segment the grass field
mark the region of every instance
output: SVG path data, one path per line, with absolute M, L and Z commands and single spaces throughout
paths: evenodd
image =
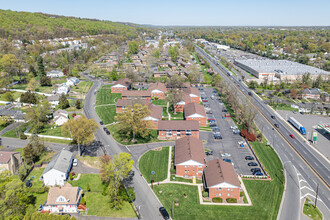
M 39 133 L 39 134 L 44 135 L 56 136 L 61 137 L 70 137 L 70 135 L 66 134 L 67 133 L 62 132 L 61 127 L 55 127 L 51 128 L 53 127 L 49 125 L 46 125 Z
M 34 168 L 31 172 L 27 178 L 27 180 L 30 179 L 32 183 L 32 188 L 39 188 L 43 186 L 43 181 L 41 181 L 39 180 L 44 170 L 44 168 Z M 46 192 L 44 193 L 40 193 L 42 194 L 37 193 L 33 193 L 33 194 L 36 198 L 35 204 L 37 208 L 39 205 L 44 203 L 47 199 L 48 193 Z
M 98 90 L 96 97 L 96 105 L 102 105 L 111 104 L 115 104 L 117 99 L 121 99 L 121 93 L 111 93 L 111 85 L 106 85 L 102 87 Z
M 167 104 L 167 101 L 165 100 L 160 99 L 156 100 L 152 100 L 152 102 L 151 103 L 156 105 L 165 106 L 166 108 Z
M 309 217 L 310 218 L 314 220 L 322 220 L 323 216 L 321 212 L 320 212 L 318 208 L 315 208 L 313 204 L 309 204 L 310 200 L 308 199 L 306 199 L 305 202 L 303 209 L 303 213 Z
M 78 93 L 83 94 L 87 93 L 90 88 L 92 87 L 93 83 L 92 81 L 80 81 L 78 85 L 73 87 L 72 87 L 71 91 L 77 92 Z
M 82 174 L 79 180 L 75 181 L 69 181 L 74 186 L 78 186 L 82 188 L 85 194 L 86 205 L 88 209 L 88 215 L 105 216 L 114 217 L 129 218 L 133 218 L 137 216 L 132 206 L 129 202 L 123 201 L 123 207 L 119 210 L 109 208 L 108 200 L 107 196 L 102 195 L 103 190 L 104 186 L 100 178 L 100 174 Z M 87 184 L 91 185 L 90 186 L 90 192 L 87 191 Z
M 116 111 L 116 106 L 114 105 L 111 105 L 107 106 L 96 106 L 95 108 L 96 112 L 100 118 L 104 123 L 105 124 L 109 124 L 115 121 Z
M 142 174 L 149 184 L 151 181 L 151 174 L 153 170 L 155 173 L 153 177 L 154 182 L 157 182 L 165 180 L 167 178 L 168 162 L 169 151 L 169 147 L 163 147 L 161 151 L 157 151 L 151 150 L 144 154 L 139 161 L 139 169 Z

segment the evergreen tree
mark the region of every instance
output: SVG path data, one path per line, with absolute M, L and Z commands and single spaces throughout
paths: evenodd
M 65 109 L 69 107 L 69 105 L 70 107 L 69 102 L 64 94 L 62 94 L 59 100 L 59 108 L 61 109 Z
M 46 76 L 46 75 L 43 62 L 43 59 L 40 55 L 37 60 L 38 66 L 38 70 L 37 72 L 40 77 Z
M 78 99 L 75 104 L 75 107 L 78 109 L 82 108 L 81 107 L 81 101 Z
M 52 86 L 51 78 L 46 76 L 42 76 L 40 79 L 40 85 L 43 86 Z
M 89 193 L 91 189 L 90 188 L 89 182 L 87 185 L 87 190 Z

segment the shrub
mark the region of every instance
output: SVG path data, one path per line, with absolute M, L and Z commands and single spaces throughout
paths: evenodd
M 51 78 L 46 76 L 42 76 L 40 79 L 40 85 L 43 86 L 52 86 Z
M 214 197 L 213 199 L 212 197 L 212 202 L 218 203 L 222 203 L 223 199 L 222 201 L 222 198 L 218 197 Z
M 75 176 L 75 172 L 71 172 L 72 176 Z
M 84 197 L 82 197 L 80 201 L 81 204 L 86 205 L 86 202 Z
M 248 129 L 242 129 L 241 132 L 241 136 L 245 137 L 248 141 L 253 141 L 251 142 L 256 141 L 256 135 L 254 133 L 250 133 L 246 130 Z
M 204 197 L 208 197 L 208 192 L 204 191 L 202 193 L 203 198 Z
M 72 180 L 73 180 L 73 177 L 71 173 L 69 175 L 69 179 Z
M 22 94 L 20 100 L 23 103 L 27 103 L 36 104 L 38 100 L 38 99 L 35 93 L 31 93 L 31 91 L 29 91 L 27 92 Z
M 43 187 L 33 188 L 33 187 L 29 189 L 31 193 L 42 194 L 46 192 L 48 192 L 49 188 L 47 187 Z
M 20 139 L 25 140 L 27 139 L 27 136 L 23 133 L 25 132 L 20 132 Z
M 240 193 L 240 197 L 243 197 L 245 195 L 243 191 L 241 192 Z
M 237 199 L 235 198 L 228 198 L 226 199 L 227 203 L 237 203 Z
M 3 99 L 6 101 L 14 101 L 14 98 L 12 92 L 5 92 L 7 93 L 3 94 Z
M 87 190 L 89 193 L 91 189 L 90 188 L 89 182 L 87 185 Z

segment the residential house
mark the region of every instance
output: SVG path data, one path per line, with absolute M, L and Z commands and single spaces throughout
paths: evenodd
M 48 192 L 47 200 L 43 206 L 43 211 L 49 212 L 52 213 L 77 213 L 79 204 L 82 197 L 83 190 L 79 187 L 72 187 L 72 185 L 68 183 L 61 187 L 50 187 L 49 191 Z
M 65 94 L 65 95 L 69 93 L 70 89 L 70 86 L 66 84 L 62 84 L 61 86 L 57 88 L 56 93 L 59 94 Z
M 200 94 L 198 89 L 193 87 L 189 87 L 191 86 L 183 88 L 183 92 L 188 94 L 190 98 L 190 102 L 196 103 L 200 103 L 201 99 L 200 98 Z
M 64 75 L 64 73 L 62 71 L 58 70 L 53 70 L 51 71 L 46 73 L 46 76 L 52 78 L 57 78 L 65 76 Z
M 167 65 L 170 69 L 175 70 L 177 69 L 177 67 L 174 63 L 170 62 L 167 62 Z
M 58 94 L 54 94 L 56 95 L 49 96 L 47 97 L 48 101 L 54 109 L 59 103 L 60 95 Z
M 204 106 L 201 105 L 196 103 L 189 103 L 184 106 L 184 114 L 185 120 L 194 120 L 198 121 L 200 126 L 205 128 L 207 119 L 206 114 L 204 107 Z
M 204 190 L 208 191 L 209 195 L 209 198 L 219 197 L 224 200 L 228 198 L 234 198 L 238 200 L 240 195 L 240 183 L 234 169 L 232 164 L 224 161 L 218 158 L 216 158 L 206 163 L 206 167 L 203 174 L 203 184 Z
M 151 129 L 158 129 L 159 120 L 160 122 L 162 119 L 163 108 L 160 106 L 149 103 L 148 106 L 149 112 L 150 110 L 150 115 L 142 119 L 145 120 L 150 121 L 152 125 Z
M 158 139 L 165 140 L 175 140 L 182 137 L 187 136 L 191 136 L 195 138 L 199 138 L 199 123 L 196 121 L 175 120 L 174 120 L 160 120 L 158 124 Z
M 4 116 L 8 116 L 13 120 L 16 122 L 26 122 L 25 119 L 25 115 L 27 115 L 20 110 L 7 109 L 5 106 L 4 108 L 0 109 L 0 117 Z
M 179 139 L 175 141 L 174 163 L 176 171 L 177 176 L 202 178 L 203 171 L 206 166 L 205 154 L 203 145 L 202 140 L 195 138 L 191 136 L 186 136 Z
M 143 99 L 151 101 L 151 94 L 149 90 L 126 90 L 128 91 L 123 91 L 122 94 L 122 99 Z
M 70 86 L 74 86 L 78 84 L 79 83 L 79 79 L 75 77 L 70 77 L 72 78 L 67 79 L 66 85 Z
M 14 152 L 0 151 L 0 173 L 6 170 L 10 171 L 11 175 L 12 173 L 13 175 L 18 173 L 19 167 L 22 163 L 22 158 L 19 152 Z
M 148 100 L 140 99 L 118 99 L 116 102 L 116 113 L 120 113 L 124 111 L 123 110 L 129 106 L 135 106 L 133 105 L 138 104 L 145 105 L 149 103 L 149 101 Z
M 56 125 L 60 126 L 67 122 L 69 120 L 68 116 L 68 112 L 64 110 L 60 109 L 59 109 L 53 113 L 53 121 Z
M 151 95 L 152 98 L 165 99 L 166 87 L 164 83 L 163 83 L 158 82 L 154 83 L 150 86 L 148 90 L 150 91 Z
M 127 78 L 122 78 L 124 79 L 121 79 L 115 82 L 111 88 L 111 92 L 114 93 L 123 93 L 121 92 L 126 91 L 130 89 L 131 87 L 131 80 Z
M 183 112 L 184 110 L 184 106 L 187 104 L 191 103 L 191 100 L 189 94 L 188 94 L 184 92 L 182 94 L 182 100 L 177 103 L 176 102 L 175 108 L 176 112 Z
M 69 151 L 65 150 L 61 150 L 61 152 L 60 152 L 53 157 L 50 162 L 45 169 L 41 177 L 41 178 L 46 186 L 57 186 L 55 185 L 63 186 L 65 181 L 68 179 L 70 170 L 71 170 L 72 166 L 73 158 L 73 154 Z
M 316 100 L 320 99 L 320 90 L 316 88 L 307 89 L 307 88 L 303 90 L 302 94 L 302 98 L 308 99 L 312 99 Z
M 153 73 L 153 77 L 157 78 L 162 77 L 163 77 L 166 76 L 164 77 L 168 76 L 168 72 L 164 71 L 156 71 L 154 72 Z

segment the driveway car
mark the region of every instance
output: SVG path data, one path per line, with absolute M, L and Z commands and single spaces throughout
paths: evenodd
M 228 153 L 224 153 L 220 155 L 223 157 L 228 157 L 232 156 Z
M 169 219 L 170 218 L 168 213 L 164 207 L 160 207 L 159 210 L 164 219 Z
M 245 159 L 246 160 L 254 160 L 254 157 L 250 156 L 246 156 Z
M 73 161 L 73 166 L 77 166 L 78 165 L 78 161 L 79 160 L 75 159 Z
M 290 134 L 290 137 L 294 139 L 296 137 L 292 134 Z
M 250 162 L 249 164 L 248 162 L 248 166 L 258 166 L 258 164 L 254 162 Z

